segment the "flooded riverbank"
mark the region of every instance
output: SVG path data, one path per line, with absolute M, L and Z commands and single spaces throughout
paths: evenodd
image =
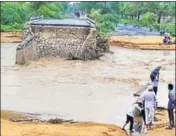
M 175 79 L 175 51 L 148 51 L 134 50 L 115 47 L 110 47 L 114 54 L 108 54 L 99 60 L 93 61 L 69 61 L 58 59 L 46 59 L 35 62 L 33 62 L 27 66 L 15 66 L 15 52 L 17 44 L 11 44 L 5 43 L 1 45 L 1 94 L 2 98 L 1 109 L 12 110 L 21 112 L 41 114 L 45 118 L 52 116 L 57 116 L 66 119 L 73 119 L 77 121 L 90 121 L 108 123 L 119 125 L 124 123 L 126 112 L 135 99 L 133 97 L 133 93 L 139 90 L 142 85 L 149 81 L 149 74 L 153 68 L 159 65 L 163 65 L 163 69 L 160 76 L 162 82 L 173 82 Z
M 1 116 L 1 124 L 2 122 L 1 129 L 1 135 L 6 136 L 10 136 L 14 135 L 19 136 L 45 136 L 71 136 L 103 136 L 108 135 L 115 136 L 119 135 L 120 136 L 127 136 L 127 133 L 120 128 L 115 125 L 101 123 L 87 122 L 64 122 L 54 123 L 54 124 L 50 122 L 42 122 L 38 120 L 34 120 L 22 119 L 22 122 L 21 120 L 16 122 L 12 121 L 10 121 L 7 119 L 5 118 L 9 115 L 11 115 L 12 118 L 16 117 L 17 118 L 25 118 L 19 113 L 12 112 L 6 111 L 1 112 L 1 114 L 4 116 Z M 11 131 L 9 131 L 9 128 L 11 128 Z

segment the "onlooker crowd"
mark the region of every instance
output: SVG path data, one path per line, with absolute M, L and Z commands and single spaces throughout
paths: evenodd
M 129 123 L 130 123 L 130 129 L 129 127 L 130 133 L 131 135 L 135 130 L 136 129 L 134 124 L 135 122 L 135 117 L 139 117 L 143 120 L 138 123 L 138 128 L 139 126 L 140 130 L 137 130 L 140 136 L 141 132 L 143 123 L 144 125 L 144 130 L 146 134 L 147 132 L 147 130 L 151 129 L 151 128 L 155 121 L 155 112 L 157 105 L 157 97 L 156 99 L 158 89 L 159 75 L 159 71 L 158 73 L 154 75 L 156 76 L 151 78 L 152 82 L 152 86 L 149 86 L 146 91 L 143 92 L 138 99 L 132 106 L 129 110 L 126 115 L 126 121 L 122 129 L 125 130 L 125 126 Z M 176 106 L 175 89 L 175 85 L 170 83 L 168 85 L 168 96 L 169 100 L 168 101 L 168 105 L 167 110 L 168 108 L 169 125 L 167 129 L 171 129 L 175 127 L 174 113 L 174 109 Z

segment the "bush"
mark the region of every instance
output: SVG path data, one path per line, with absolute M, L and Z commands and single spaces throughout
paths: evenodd
M 12 27 L 7 25 L 1 25 L 1 32 L 6 32 L 12 30 Z
M 101 14 L 101 10 L 99 9 L 92 9 L 90 15 L 90 17 L 94 19 L 96 22 L 97 28 L 99 29 L 98 33 L 101 35 L 106 35 L 108 33 L 113 31 L 115 27 L 115 25 L 116 19 L 114 15 L 110 14 Z
M 155 30 L 160 31 L 160 24 L 156 23 L 154 24 L 153 25 L 154 29 L 157 29 Z
M 92 9 L 90 15 L 90 17 L 94 19 L 96 22 L 100 22 L 102 16 L 101 13 L 101 9 L 95 10 L 97 9 Z
M 176 29 L 175 31 L 176 27 L 175 28 L 176 24 L 176 23 L 170 23 L 166 26 L 166 30 L 168 30 L 168 31 L 172 36 L 176 36 Z
M 175 28 L 176 24 L 176 23 L 163 23 L 165 24 L 161 24 L 160 28 L 161 30 L 165 30 L 171 34 L 172 36 L 176 36 L 176 29 L 175 31 L 176 27 Z
M 22 30 L 23 28 L 23 24 L 19 24 L 15 22 L 12 26 L 13 29 L 17 29 Z
M 14 28 L 12 24 L 12 26 L 6 25 L 1 25 L 1 32 L 11 32 L 22 31 L 22 29 L 20 28 L 16 28 L 18 27 Z
M 141 21 L 142 25 L 146 26 L 151 28 L 156 22 L 157 15 L 153 14 L 155 13 L 148 12 L 144 14 Z
M 139 24 L 137 23 L 141 24 L 140 20 L 139 23 L 137 19 L 120 19 L 120 23 L 125 24 L 125 23 L 130 24 Z

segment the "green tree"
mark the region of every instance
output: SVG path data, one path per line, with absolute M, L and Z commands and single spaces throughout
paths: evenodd
M 142 24 L 145 26 L 149 27 L 151 30 L 151 28 L 156 22 L 156 17 L 157 17 L 154 13 L 148 12 L 144 14 L 142 18 Z
M 66 2 L 1 2 L 1 30 L 5 31 L 8 30 L 8 32 L 11 28 L 11 31 L 18 29 L 22 29 L 24 23 L 29 19 L 31 15 L 36 14 L 44 15 L 45 18 L 61 18 L 63 14 L 64 15 L 67 10 L 68 6 L 68 3 Z
M 109 32 L 113 31 L 113 30 L 115 27 L 115 22 L 114 24 L 115 20 L 115 16 L 112 14 L 102 14 L 102 13 L 101 9 L 92 9 L 90 15 L 90 17 L 94 19 L 96 22 L 97 28 L 98 26 L 99 34 L 100 34 L 104 35 L 108 33 Z
M 29 3 L 27 2 L 2 2 L 1 5 L 1 24 L 4 25 L 12 25 L 14 23 L 22 24 L 23 23 L 27 20 L 30 14 Z
M 64 4 L 66 3 L 60 2 L 32 2 L 31 5 L 31 9 L 33 12 L 33 14 L 37 14 L 42 15 L 46 18 L 60 18 L 63 13 L 64 15 L 65 10 L 66 12 L 67 7 L 68 6 Z

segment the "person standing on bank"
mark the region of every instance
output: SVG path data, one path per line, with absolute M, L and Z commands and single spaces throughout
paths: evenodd
M 153 92 L 154 90 L 155 95 L 157 95 L 158 88 L 159 76 L 159 72 L 155 77 L 152 83 L 153 87 Z
M 143 106 L 143 103 L 139 101 L 135 102 L 137 103 L 134 103 L 127 113 L 126 118 L 126 122 L 123 127 L 122 129 L 125 130 L 125 126 L 130 122 L 130 129 L 129 127 L 130 133 L 131 133 L 135 132 L 133 131 L 134 119 L 135 116 L 140 114 L 142 110 Z
M 165 129 L 170 129 L 174 128 L 174 124 L 175 126 L 174 121 L 174 110 L 176 102 L 175 99 L 175 92 L 173 84 L 168 84 L 168 91 L 169 89 L 168 96 L 169 99 L 168 104 L 168 111 L 169 123 L 169 127 Z
M 145 116 L 146 125 L 147 129 L 151 129 L 151 126 L 154 122 L 154 113 L 155 115 L 154 109 L 156 105 L 156 96 L 154 92 L 153 93 L 153 89 L 152 86 L 149 86 L 148 90 L 143 93 L 141 97 L 144 102 Z
M 157 95 L 158 87 L 159 78 L 159 74 L 161 67 L 162 66 L 160 66 L 156 67 L 152 72 L 151 71 L 150 78 L 152 82 L 153 89 L 156 95 Z

